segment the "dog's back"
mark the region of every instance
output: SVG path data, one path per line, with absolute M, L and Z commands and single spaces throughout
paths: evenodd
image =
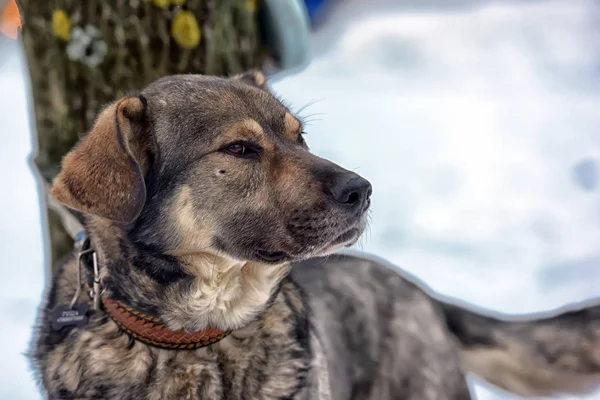
M 329 364 L 332 390 L 335 398 L 370 399 L 404 398 L 428 400 L 447 398 L 458 399 L 469 399 L 469 391 L 461 369 L 458 348 L 452 337 L 448 334 L 443 315 L 437 304 L 421 290 L 395 272 L 373 261 L 345 255 L 334 255 L 327 258 L 313 259 L 293 266 L 292 277 L 304 288 L 311 306 L 312 322 L 323 341 Z
M 318 328 L 329 341 L 326 345 L 330 359 L 335 360 L 332 380 L 338 392 L 350 387 L 355 398 L 387 398 L 393 392 L 401 398 L 418 398 L 410 391 L 419 390 L 419 384 L 436 385 L 432 375 L 443 374 L 446 378 L 440 381 L 440 387 L 430 386 L 431 393 L 440 393 L 437 398 L 459 398 L 464 388 L 464 373 L 470 372 L 506 390 L 524 396 L 546 396 L 564 393 L 579 393 L 596 389 L 600 382 L 600 307 L 586 307 L 573 311 L 560 311 L 546 317 L 494 318 L 469 310 L 465 307 L 436 300 L 394 270 L 374 261 L 345 255 L 337 255 L 330 258 L 305 261 L 293 269 L 292 275 L 305 289 L 309 295 Z M 457 377 L 455 382 L 447 378 L 453 375 Z

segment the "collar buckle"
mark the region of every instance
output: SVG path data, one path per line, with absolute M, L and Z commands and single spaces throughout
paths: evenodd
M 93 310 L 99 310 L 101 306 L 101 284 L 98 264 L 96 251 L 90 246 L 90 241 L 85 233 L 81 233 L 77 237 L 76 245 L 79 249 L 77 263 L 78 263 L 77 284 L 77 289 L 71 300 L 69 307 L 73 309 L 81 293 L 82 279 L 82 274 L 81 270 L 85 267 L 83 257 L 88 254 L 92 254 L 93 268 L 93 285 L 90 291 L 90 295 L 93 299 Z
M 94 275 L 93 280 L 93 285 L 91 293 L 93 300 L 93 306 L 94 310 L 99 310 L 101 306 L 101 289 L 102 291 L 99 272 L 96 250 L 92 252 L 93 266 L 93 271 Z

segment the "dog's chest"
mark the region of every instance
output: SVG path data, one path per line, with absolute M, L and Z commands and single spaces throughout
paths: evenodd
M 308 357 L 295 343 L 289 342 L 283 348 L 272 342 L 265 347 L 259 337 L 241 341 L 231 337 L 224 339 L 219 347 L 199 349 L 192 351 L 162 350 L 148 347 L 138 342 L 128 348 L 126 338 L 115 338 L 114 342 L 106 341 L 100 346 L 88 337 L 82 337 L 82 342 L 60 345 L 50 354 L 44 376 L 51 392 L 59 395 L 92 398 L 153 399 L 238 399 L 250 393 L 251 397 L 270 398 L 293 397 L 302 389 L 309 363 Z M 77 353 L 70 352 L 79 349 Z
M 187 352 L 163 350 L 156 353 L 156 365 L 151 372 L 152 379 L 148 388 L 148 399 L 203 399 L 219 399 L 230 398 L 229 392 L 230 388 L 223 384 L 227 379 L 227 372 L 223 370 L 223 365 L 215 354 L 210 354 L 205 348 L 192 352 Z
M 51 393 L 63 397 L 138 399 L 240 399 L 245 397 L 254 398 L 296 398 L 306 385 L 312 356 L 306 323 L 303 315 L 295 314 L 284 300 L 278 299 L 261 319 L 241 330 L 236 331 L 211 347 L 191 351 L 158 349 L 133 341 L 111 321 L 91 326 L 81 331 L 76 330 L 46 352 L 42 366 L 45 384 Z

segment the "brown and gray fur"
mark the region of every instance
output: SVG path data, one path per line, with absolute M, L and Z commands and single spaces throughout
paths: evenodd
M 381 263 L 332 253 L 356 242 L 366 226 L 371 185 L 361 177 L 310 153 L 302 135 L 302 123 L 268 91 L 263 75 L 253 72 L 229 79 L 192 75 L 163 77 L 136 95 L 121 99 L 103 109 L 90 133 L 67 155 L 52 188 L 55 199 L 86 215 L 86 226 L 100 261 L 103 290 L 143 311 L 159 315 L 171 329 L 201 330 L 210 326 L 234 332 L 216 344 L 196 350 L 164 350 L 130 339 L 102 310 L 89 312 L 89 323 L 83 328 L 67 327 L 55 332 L 51 328 L 51 311 L 57 304 L 68 304 L 76 288 L 77 264 L 74 257 L 66 262 L 49 288 L 31 355 L 41 386 L 49 398 L 172 399 L 401 399 L 426 400 L 471 398 L 464 374 L 471 371 L 507 389 L 526 394 L 579 389 L 597 383 L 599 360 L 598 310 L 592 309 L 529 322 L 502 322 L 434 299 L 418 286 Z

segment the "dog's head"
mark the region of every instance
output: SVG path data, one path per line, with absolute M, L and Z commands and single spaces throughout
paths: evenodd
M 108 220 L 138 241 L 150 242 L 166 251 L 199 252 L 219 254 L 237 260 L 279 263 L 325 254 L 356 241 L 365 228 L 367 210 L 370 204 L 371 184 L 358 175 L 310 153 L 304 140 L 302 123 L 266 89 L 264 76 L 257 72 L 252 72 L 229 79 L 192 75 L 181 75 L 162 78 L 147 87 L 140 96 L 126 97 L 107 107 L 99 116 L 92 130 L 64 159 L 62 168 L 53 185 L 53 196 L 67 206 L 97 218 Z

